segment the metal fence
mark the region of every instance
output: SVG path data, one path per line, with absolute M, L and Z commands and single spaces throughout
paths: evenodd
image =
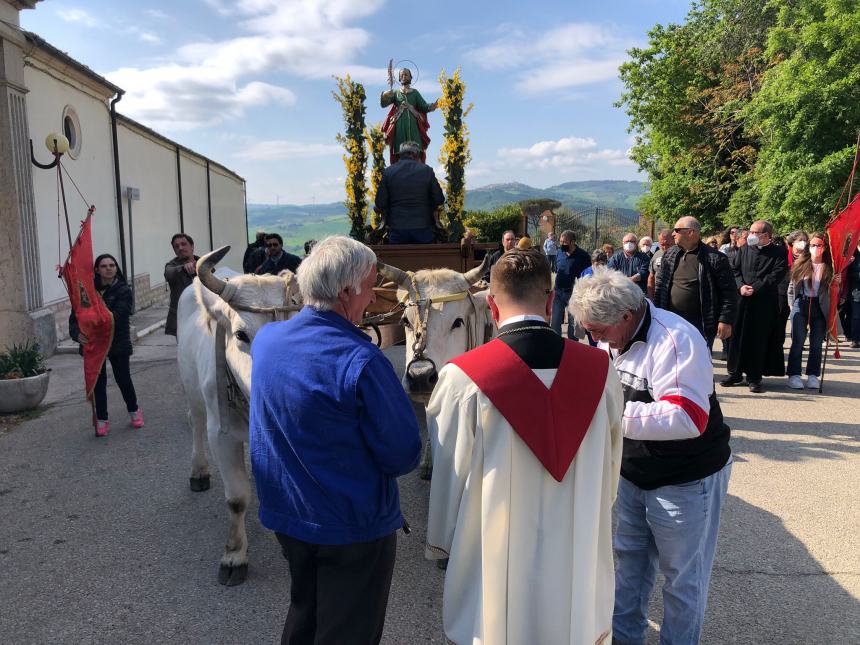
M 571 230 L 576 234 L 579 246 L 590 251 L 608 243 L 619 249 L 624 232 L 640 229 L 640 223 L 628 217 L 621 217 L 616 209 L 597 206 L 588 209 L 573 211 L 561 209 L 555 214 L 554 227 L 543 217 L 547 214 L 529 214 L 526 218 L 526 229 L 534 244 L 542 244 L 549 229 L 553 229 L 557 239 L 564 230 Z

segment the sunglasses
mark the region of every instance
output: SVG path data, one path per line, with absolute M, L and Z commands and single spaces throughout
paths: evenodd
M 673 229 L 674 234 L 675 233 L 680 233 L 687 230 L 691 230 L 688 228 L 677 228 L 677 227 Z

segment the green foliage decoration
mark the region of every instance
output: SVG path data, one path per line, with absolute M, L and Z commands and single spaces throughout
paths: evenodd
M 365 174 L 368 160 L 365 144 L 365 134 L 366 94 L 363 84 L 352 81 L 348 74 L 345 78 L 335 77 L 338 87 L 338 92 L 332 92 L 332 96 L 341 106 L 345 124 L 345 133 L 337 135 L 337 141 L 343 145 L 346 151 L 343 157 L 346 170 L 345 188 L 347 197 L 344 203 L 351 222 L 350 236 L 360 241 L 364 241 L 366 232 L 365 226 L 367 210 L 367 191 Z
M 386 164 L 384 155 L 385 149 L 385 138 L 380 126 L 371 126 L 366 129 L 365 133 L 365 137 L 371 158 L 370 191 L 368 199 L 368 203 L 373 205 L 378 188 L 381 181 Z M 371 208 L 370 214 L 371 226 L 374 230 L 378 225 L 378 214 Z
M 458 241 L 464 233 L 464 204 L 466 191 L 465 184 L 465 167 L 472 160 L 469 148 L 469 131 L 464 119 L 474 107 L 471 102 L 464 109 L 463 102 L 465 91 L 465 85 L 460 76 L 460 68 L 457 68 L 449 79 L 443 69 L 438 79 L 441 87 L 441 95 L 438 101 L 438 106 L 445 118 L 444 137 L 440 152 L 439 160 L 446 172 L 445 187 L 447 206 L 447 225 L 450 241 Z

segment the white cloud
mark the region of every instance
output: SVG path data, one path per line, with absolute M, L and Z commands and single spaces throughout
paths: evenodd
M 57 15 L 64 21 L 90 27 L 98 27 L 102 25 L 100 20 L 83 9 L 70 8 L 68 9 L 57 9 Z
M 336 73 L 349 73 L 357 80 L 384 83 L 385 70 L 352 64 L 356 55 L 370 43 L 370 35 L 363 29 L 350 26 L 350 22 L 377 12 L 385 0 L 308 0 L 286 3 L 279 0 L 206 0 L 206 4 L 244 32 L 239 36 L 213 42 L 193 42 L 180 47 L 171 58 L 171 63 L 144 69 L 126 68 L 105 74 L 109 79 L 128 90 L 124 103 L 124 111 L 146 123 L 170 131 L 210 125 L 243 115 L 247 109 L 268 103 L 293 104 L 297 98 L 291 90 L 270 82 L 259 82 L 259 78 L 285 74 L 302 78 L 325 79 Z
M 339 155 L 343 151 L 341 146 L 333 144 L 309 143 L 303 143 L 284 140 L 271 140 L 256 143 L 238 152 L 234 156 L 241 159 L 261 161 L 290 160 L 290 159 Z
M 143 13 L 148 16 L 155 19 L 160 20 L 168 20 L 169 18 L 168 14 L 160 10 L 156 9 L 146 9 Z
M 529 169 L 572 168 L 582 169 L 591 165 L 603 163 L 614 166 L 632 165 L 626 151 L 615 149 L 599 149 L 597 142 L 593 138 L 567 137 L 556 140 L 540 141 L 528 147 L 499 149 L 497 155 L 504 163 L 521 166 Z
M 617 77 L 619 65 L 626 59 L 625 51 L 633 44 L 630 40 L 623 38 L 608 26 L 589 23 L 566 23 L 547 32 L 527 32 L 518 27 L 504 26 L 499 37 L 484 45 L 467 52 L 467 57 L 480 66 L 490 70 L 512 70 L 516 75 L 515 87 L 521 94 L 532 95 L 573 87 L 608 81 Z

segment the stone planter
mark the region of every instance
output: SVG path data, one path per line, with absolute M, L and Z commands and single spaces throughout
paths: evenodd
M 38 406 L 44 398 L 47 392 L 50 373 L 47 371 L 36 376 L 17 379 L 0 379 L 0 413 L 8 414 L 20 412 Z

